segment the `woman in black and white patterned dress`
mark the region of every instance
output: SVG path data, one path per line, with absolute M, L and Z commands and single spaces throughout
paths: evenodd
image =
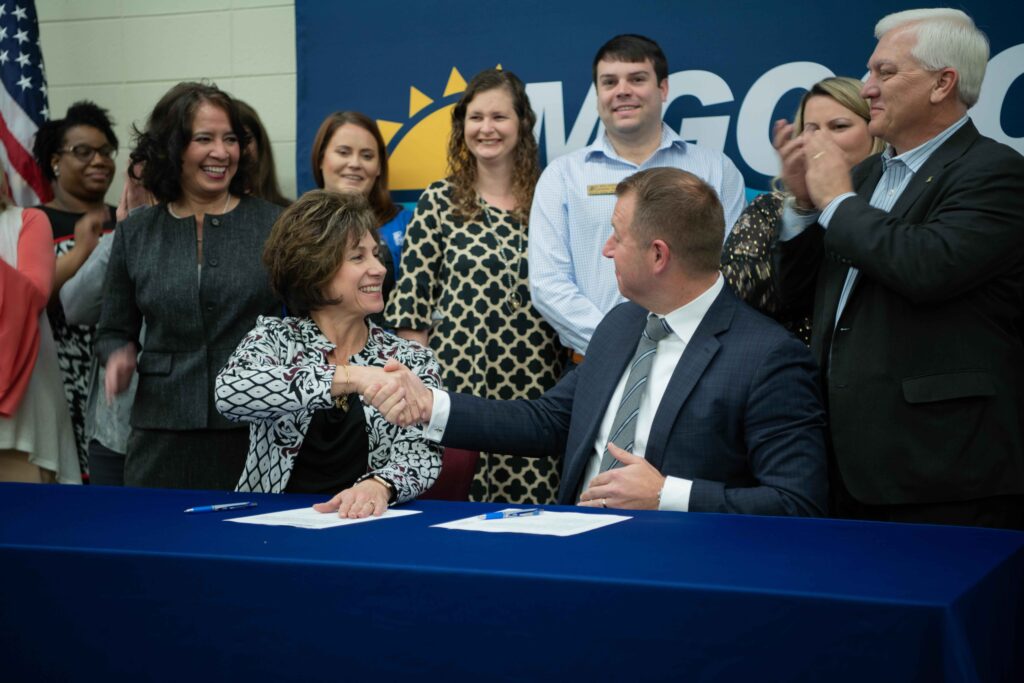
M 536 143 L 532 131 L 536 120 L 521 80 L 508 71 L 491 69 L 474 76 L 453 112 L 448 157 L 450 176 L 425 189 L 405 236 L 400 279 L 389 301 L 385 319 L 403 336 L 431 346 L 443 366 L 445 389 L 493 399 L 535 399 L 558 381 L 566 357 L 554 331 L 532 305 L 528 284 L 527 249 L 527 220 L 539 171 Z M 554 501 L 558 492 L 560 462 L 549 459 L 484 453 L 470 492 L 473 500 L 524 503 L 548 503 Z
M 377 409 L 361 401 L 359 395 L 372 384 L 397 380 L 381 369 L 391 358 L 407 366 L 428 386 L 440 387 L 440 370 L 430 350 L 390 334 L 366 318 L 383 309 L 382 285 L 385 269 L 379 258 L 375 215 L 363 195 L 315 191 L 305 194 L 279 217 L 266 244 L 263 259 L 272 285 L 295 317 L 259 317 L 255 328 L 245 336 L 216 379 L 217 408 L 226 418 L 251 422 L 249 452 L 237 490 L 246 491 L 337 494 L 316 509 L 353 518 L 383 514 L 389 504 L 411 500 L 434 484 L 441 468 L 440 446 L 426 441 L 418 429 L 403 429 L 387 423 Z
M 56 267 L 53 290 L 47 312 L 57 349 L 57 356 L 76 440 L 79 461 L 84 480 L 88 480 L 88 452 L 85 428 L 85 416 L 93 354 L 95 324 L 75 324 L 67 320 L 59 295 L 64 284 L 75 275 L 98 245 L 102 234 L 113 230 L 115 223 L 114 207 L 105 204 L 105 197 L 114 177 L 118 140 L 106 110 L 89 101 L 79 101 L 70 106 L 64 118 L 47 121 L 40 128 L 33 143 L 33 154 L 45 178 L 51 182 L 54 195 L 52 200 L 39 207 L 47 215 L 53 230 Z

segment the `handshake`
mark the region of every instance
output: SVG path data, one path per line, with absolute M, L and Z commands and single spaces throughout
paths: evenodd
M 365 402 L 375 407 L 388 422 L 402 427 L 429 422 L 433 405 L 433 393 L 410 369 L 394 359 L 390 359 L 383 367 L 361 366 L 352 365 L 347 368 L 349 372 L 345 378 L 345 382 L 334 382 L 339 391 L 332 390 L 332 394 L 341 394 L 353 389 L 360 394 Z

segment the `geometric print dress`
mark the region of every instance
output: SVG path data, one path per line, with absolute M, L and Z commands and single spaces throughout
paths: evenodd
M 561 375 L 566 355 L 554 331 L 532 304 L 528 287 L 527 228 L 508 212 L 481 202 L 482 212 L 469 221 L 451 211 L 450 184 L 444 180 L 434 183 L 422 193 L 413 219 L 407 228 L 402 253 L 401 276 L 385 311 L 385 321 L 395 329 L 429 330 L 429 345 L 441 364 L 443 385 L 448 391 L 462 392 L 489 399 L 536 399 L 556 383 Z M 561 459 L 524 457 L 482 452 L 470 493 L 471 500 L 518 503 L 551 503 L 557 499 Z
M 63 380 L 65 395 L 69 408 L 83 481 L 88 481 L 88 469 L 87 446 L 85 435 L 85 416 L 94 343 L 95 325 L 75 325 L 67 322 L 62 306 L 58 303 L 48 307 L 47 312 L 57 350 L 58 363 Z M 64 211 L 44 206 L 38 206 L 49 218 L 53 233 L 55 257 L 59 258 L 72 250 L 75 244 L 74 225 L 83 214 Z M 107 206 L 109 219 L 104 225 L 104 233 L 114 228 L 114 207 Z

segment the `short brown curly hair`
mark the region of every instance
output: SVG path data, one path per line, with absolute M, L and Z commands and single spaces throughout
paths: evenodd
M 357 194 L 344 194 L 321 190 L 313 190 L 305 194 L 280 214 L 265 245 L 262 258 L 272 287 L 285 304 L 292 315 L 307 316 L 313 311 L 340 303 L 341 299 L 331 299 L 326 296 L 326 288 L 342 264 L 348 250 L 357 244 L 368 233 L 372 235 L 375 242 L 379 241 L 375 213 L 364 196 Z

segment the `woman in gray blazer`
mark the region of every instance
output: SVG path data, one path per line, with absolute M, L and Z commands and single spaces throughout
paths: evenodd
M 143 131 L 135 130 L 136 147 L 131 156 L 132 165 L 142 162 L 141 181 L 159 203 L 130 215 L 116 230 L 106 277 L 104 302 L 98 329 L 97 354 L 106 367 L 105 388 L 108 398 L 125 390 L 136 366 L 141 325 L 146 322 L 145 351 L 138 360 L 138 386 L 132 414 L 125 469 L 125 485 L 134 486 L 209 489 L 233 489 L 242 470 L 248 444 L 247 431 L 223 418 L 214 407 L 213 382 L 218 371 L 259 315 L 279 314 L 280 309 L 261 264 L 261 251 L 281 207 L 245 195 L 250 159 L 241 153 L 246 139 L 235 101 L 214 86 L 187 82 L 176 85 L 157 103 Z

